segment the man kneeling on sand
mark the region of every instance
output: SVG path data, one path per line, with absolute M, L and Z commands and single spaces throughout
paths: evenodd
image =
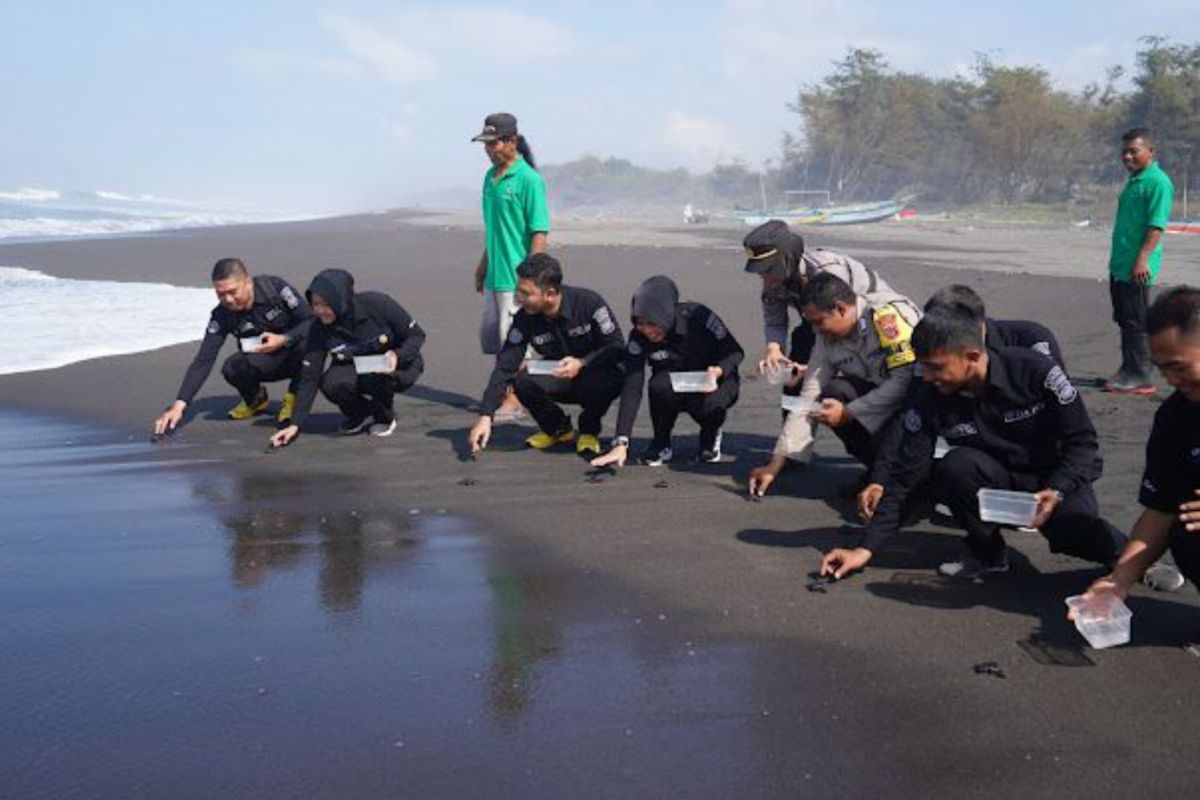
M 526 258 L 518 267 L 517 296 L 521 309 L 516 313 L 481 402 L 481 414 L 468 435 L 472 453 L 485 449 L 490 439 L 494 414 L 499 405 L 506 386 L 513 382 L 518 399 L 529 411 L 541 429 L 526 440 L 527 446 L 541 450 L 576 440 L 571 421 L 555 401 L 582 405 L 576 451 L 582 455 L 599 455 L 602 418 L 620 391 L 623 381 L 618 365 L 623 356 L 624 342 L 619 324 L 610 306 L 595 291 L 562 284 L 563 274 L 558 260 L 539 252 Z M 537 355 L 519 375 L 527 346 Z
M 269 275 L 251 277 L 244 263 L 239 258 L 223 258 L 214 265 L 211 278 L 219 303 L 213 311 L 197 355 L 187 370 L 174 402 L 154 423 L 154 433 L 160 436 L 172 432 L 181 421 L 185 410 L 209 375 L 226 337 L 232 333 L 238 338 L 241 349 L 223 362 L 222 373 L 227 382 L 237 389 L 242 400 L 227 413 L 231 419 L 243 420 L 265 411 L 269 404 L 269 395 L 261 383 L 282 380 L 291 382 L 277 417 L 281 425 L 291 420 L 295 396 L 294 389 L 299 373 L 304 341 L 312 321 L 312 314 L 308 305 L 295 289 L 283 279 Z
M 340 269 L 329 269 L 316 274 L 306 294 L 320 324 L 313 327 L 305 353 L 292 424 L 273 435 L 271 445 L 286 446 L 297 436 L 310 411 L 318 388 L 346 416 L 339 430 L 348 435 L 366 432 L 376 436 L 390 436 L 395 429 L 394 396 L 416 384 L 424 366 L 420 351 L 425 339 L 424 331 L 405 309 L 388 295 L 378 292 L 355 292 L 352 274 Z

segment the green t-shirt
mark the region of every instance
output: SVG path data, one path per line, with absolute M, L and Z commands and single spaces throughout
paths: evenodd
M 1129 177 L 1120 195 L 1113 230 L 1109 270 L 1115 280 L 1129 281 L 1148 228 L 1166 229 L 1172 208 L 1174 188 L 1170 179 L 1156 162 L 1151 162 L 1144 170 Z M 1151 272 L 1150 283 L 1156 282 L 1161 267 L 1163 246 L 1161 239 L 1148 258 L 1148 266 Z
M 517 284 L 516 267 L 527 257 L 533 235 L 537 233 L 548 233 L 550 228 L 543 178 L 519 155 L 516 160 L 499 180 L 494 180 L 495 166 L 488 171 L 483 184 L 482 205 L 488 266 L 484 284 L 486 289 L 494 291 L 515 291 Z

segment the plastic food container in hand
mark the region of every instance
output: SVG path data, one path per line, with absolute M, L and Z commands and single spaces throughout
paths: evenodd
M 366 374 L 384 372 L 389 372 L 389 364 L 386 355 L 355 356 L 353 360 L 356 372 L 359 374 Z
M 793 414 L 808 414 L 816 408 L 816 404 L 812 401 L 798 396 L 791 396 L 786 394 L 781 396 L 781 408 Z
M 238 339 L 240 350 L 244 353 L 254 353 L 258 351 L 262 344 L 261 334 L 260 336 L 243 337 Z
M 1030 493 L 990 489 L 979 489 L 977 494 L 981 519 L 986 522 L 1010 525 L 1021 527 L 1029 527 L 1037 514 L 1038 499 Z
M 559 360 L 539 359 L 541 360 L 529 360 L 526 364 L 526 372 L 530 375 L 550 375 L 558 370 L 561 362 Z
M 786 384 L 793 374 L 793 366 L 789 363 L 782 366 L 772 364 L 768 366 L 764 373 L 768 384 L 773 385 L 781 385 Z
M 1068 597 L 1065 602 L 1075 613 L 1074 624 L 1093 649 L 1102 649 L 1124 644 L 1130 641 L 1132 612 L 1118 596 L 1110 592 L 1101 592 L 1085 600 L 1083 595 Z
M 678 393 L 689 393 L 704 392 L 714 390 L 717 385 L 716 379 L 706 371 L 698 372 L 670 372 L 670 379 L 673 390 Z

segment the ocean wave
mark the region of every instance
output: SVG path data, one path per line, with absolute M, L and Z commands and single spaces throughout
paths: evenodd
M 61 193 L 55 190 L 45 190 L 29 188 L 22 188 L 12 192 L 0 192 L 0 200 L 16 202 L 45 202 L 57 200 L 61 197 Z
M 215 302 L 213 290 L 154 283 L 65 279 L 21 267 L 0 266 L 0 341 L 20 344 L 0 349 L 0 375 L 56 368 L 89 359 L 148 351 L 201 338 Z

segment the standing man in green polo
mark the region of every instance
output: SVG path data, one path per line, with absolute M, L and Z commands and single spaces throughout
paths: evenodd
M 1151 379 L 1151 364 L 1146 331 L 1146 318 L 1150 287 L 1157 282 L 1161 267 L 1163 246 L 1161 238 L 1170 218 L 1174 191 L 1172 182 L 1155 160 L 1155 148 L 1151 131 L 1146 128 L 1133 128 L 1122 136 L 1121 160 L 1129 175 L 1119 199 L 1113 230 L 1109 269 L 1113 319 L 1120 329 L 1122 361 L 1120 368 L 1114 377 L 1105 382 L 1104 391 L 1152 396 L 1156 391 Z
M 480 331 L 481 350 L 486 355 L 497 355 L 506 340 L 513 316 L 517 310 L 516 294 L 517 281 L 516 268 L 528 255 L 545 252 L 550 228 L 544 181 L 537 171 L 533 155 L 524 137 L 519 133 L 516 118 L 509 113 L 496 113 L 486 116 L 482 130 L 473 140 L 484 144 L 486 154 L 492 165 L 485 177 L 482 190 L 482 209 L 485 228 L 485 248 L 475 271 L 475 289 L 482 294 L 484 303 Z M 519 413 L 520 407 L 510 386 L 497 417 L 511 417 Z

